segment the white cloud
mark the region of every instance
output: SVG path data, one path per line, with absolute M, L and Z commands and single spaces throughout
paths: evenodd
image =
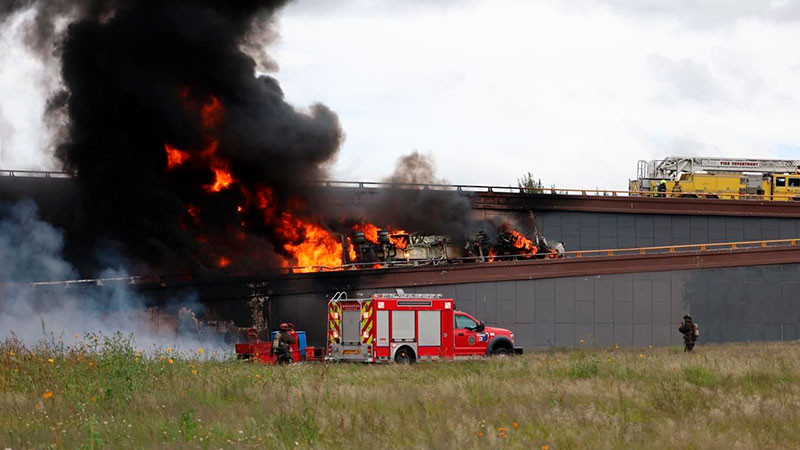
M 721 4 L 714 6 L 720 15 L 729 13 L 733 19 L 718 20 L 713 27 L 687 23 L 691 14 L 656 1 L 653 13 L 634 14 L 632 5 L 590 1 L 566 8 L 560 2 L 486 1 L 394 13 L 390 9 L 349 7 L 344 13 L 329 10 L 316 16 L 307 9 L 298 15 L 291 5 L 281 18 L 282 38 L 273 51 L 283 70 L 276 75 L 290 100 L 304 105 L 320 99 L 339 113 L 348 136 L 336 167 L 338 179 L 375 179 L 390 172 L 395 158 L 414 149 L 430 151 L 437 156 L 440 175 L 454 182 L 510 185 L 528 169 L 546 183 L 560 186 L 625 188 L 635 174 L 636 160 L 657 158 L 684 151 L 749 157 L 770 156 L 800 140 L 796 124 L 800 110 L 795 100 L 799 58 L 791 44 L 800 38 L 800 24 L 773 20 L 776 3 L 756 9 L 737 3 L 727 13 Z

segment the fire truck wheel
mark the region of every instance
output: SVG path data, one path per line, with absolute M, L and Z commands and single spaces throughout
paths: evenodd
M 402 364 L 411 364 L 415 362 L 415 356 L 412 350 L 411 351 L 408 347 L 404 347 L 400 349 L 395 353 L 395 363 Z
M 497 345 L 492 351 L 492 355 L 497 356 L 509 356 L 511 353 L 508 348 L 502 345 Z

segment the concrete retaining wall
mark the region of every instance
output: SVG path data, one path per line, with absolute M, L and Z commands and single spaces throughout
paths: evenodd
M 701 243 L 780 239 L 794 238 L 800 236 L 800 220 L 794 219 L 717 216 L 712 217 L 644 214 L 610 214 L 554 211 L 537 214 L 537 220 L 541 230 L 547 239 L 563 241 L 568 250 L 588 250 L 675 245 Z
M 714 342 L 800 339 L 800 264 L 749 267 L 549 279 L 474 283 L 425 287 L 404 287 L 406 292 L 438 293 L 455 298 L 458 309 L 474 315 L 488 324 L 505 327 L 514 331 L 519 344 L 527 348 L 557 346 L 578 346 L 582 338 L 585 345 L 609 346 L 613 345 L 642 347 L 682 344 L 682 339 L 677 329 L 683 315 L 690 312 L 701 327 L 701 342 Z M 326 294 L 297 296 L 272 297 L 272 321 L 290 320 L 309 332 L 309 339 L 318 346 L 325 343 Z

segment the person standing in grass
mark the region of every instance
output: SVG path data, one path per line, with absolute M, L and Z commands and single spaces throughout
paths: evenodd
M 683 322 L 679 328 L 679 330 L 683 335 L 685 345 L 684 352 L 692 352 L 696 341 L 699 337 L 699 325 L 693 322 L 691 316 L 687 314 L 683 318 Z
M 297 342 L 296 338 L 292 334 L 293 328 L 294 327 L 287 323 L 280 323 L 279 332 L 274 336 L 272 347 L 272 354 L 276 356 L 276 362 L 279 364 L 284 364 L 293 362 L 291 352 L 291 346 Z

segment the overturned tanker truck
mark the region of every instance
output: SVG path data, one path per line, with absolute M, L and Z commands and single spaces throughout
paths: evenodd
M 535 230 L 532 238 L 528 238 L 504 224 L 491 234 L 481 230 L 469 241 L 464 244 L 459 244 L 442 235 L 427 235 L 423 233 L 412 233 L 384 229 L 378 230 L 375 238 L 369 239 L 363 231 L 356 231 L 350 238 L 352 251 L 348 263 L 384 266 L 410 266 L 479 262 L 492 262 L 496 260 L 510 260 L 544 258 L 562 258 L 565 252 L 564 244 L 556 241 L 548 242 L 542 234 Z

